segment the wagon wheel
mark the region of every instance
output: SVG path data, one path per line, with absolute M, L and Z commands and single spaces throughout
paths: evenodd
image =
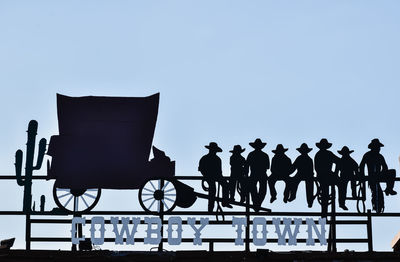
M 53 195 L 56 205 L 61 209 L 68 212 L 74 212 L 83 213 L 92 210 L 99 200 L 101 195 L 101 189 L 75 189 L 61 188 L 57 188 L 54 183 L 53 190 Z
M 160 213 L 161 211 L 165 213 L 171 211 L 175 208 L 176 204 L 177 193 L 176 188 L 174 184 L 171 180 L 161 178 L 159 179 L 153 179 L 147 180 L 143 186 L 139 190 L 139 202 L 142 208 L 146 211 L 152 213 Z

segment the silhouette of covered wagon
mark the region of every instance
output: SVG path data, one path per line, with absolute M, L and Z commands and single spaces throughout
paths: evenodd
M 53 194 L 57 206 L 64 210 L 78 212 L 90 211 L 98 203 L 101 193 L 101 189 L 139 189 L 139 202 L 146 211 L 155 212 L 172 210 L 176 205 L 186 207 L 187 203 L 177 190 L 177 185 L 190 190 L 190 188 L 174 180 L 175 162 L 170 160 L 162 151 L 153 147 L 154 158 L 149 162 L 149 158 L 158 112 L 159 94 L 146 97 L 70 97 L 58 94 L 57 99 L 59 134 L 51 137 L 47 154 L 52 157 L 51 164 L 48 160 L 48 179 L 55 179 Z
M 179 181 L 175 176 L 175 162 L 170 160 L 163 152 L 152 145 L 158 112 L 159 93 L 148 97 L 70 97 L 57 94 L 57 102 L 59 134 L 51 137 L 47 153 L 52 159 L 47 162 L 47 173 L 48 179 L 55 179 L 53 190 L 53 197 L 58 207 L 65 211 L 74 212 L 88 212 L 98 203 L 101 193 L 101 189 L 139 189 L 138 200 L 144 210 L 151 213 L 170 212 L 177 206 L 184 208 L 191 207 L 198 197 L 208 199 L 207 195 L 195 192 L 193 188 Z M 243 203 L 231 202 L 232 205 L 247 206 Z M 153 148 L 153 158 L 149 161 L 151 148 Z M 270 211 L 264 207 L 259 210 Z M 215 201 L 223 201 L 219 197 Z

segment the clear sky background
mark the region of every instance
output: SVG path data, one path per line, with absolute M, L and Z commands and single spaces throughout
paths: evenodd
M 315 145 L 323 136 L 333 143 L 332 150 L 336 153 L 344 144 L 355 150 L 352 156 L 359 162 L 372 138 L 379 138 L 385 146 L 382 150 L 389 166 L 399 172 L 400 124 L 398 120 L 400 85 L 400 1 L 390 1 L 201 1 L 0 1 L 0 174 L 14 174 L 14 153 L 19 148 L 25 149 L 27 124 L 32 118 L 39 121 L 39 136 L 47 138 L 58 133 L 56 110 L 56 93 L 74 96 L 94 95 L 103 96 L 145 96 L 161 92 L 160 110 L 153 144 L 166 151 L 177 163 L 176 175 L 199 175 L 197 170 L 198 160 L 207 151 L 203 146 L 214 140 L 225 150 L 221 155 L 225 175 L 229 174 L 229 150 L 236 144 L 241 144 L 249 152 L 249 142 L 259 137 L 268 143 L 265 150 L 272 157 L 271 151 L 279 142 L 289 148 L 288 155 L 294 160 L 298 154 L 295 148 L 305 141 L 314 149 L 310 155 L 316 154 Z M 374 223 L 374 249 L 390 250 L 390 240 L 400 228 L 399 219 L 385 219 L 375 218 Z M 0 209 L 5 210 L 21 210 L 23 189 L 13 181 L 2 181 Z M 0 238 L 17 237 L 16 247 L 23 248 L 24 219 L 0 217 Z M 305 196 L 300 193 L 298 200 L 289 205 L 283 205 L 280 186 L 278 199 L 274 205 L 269 205 L 269 191 L 264 204 L 276 211 L 291 209 L 306 210 Z M 114 192 L 103 194 L 98 207 L 116 206 L 121 196 Z M 34 200 L 38 201 L 43 192 L 50 192 L 53 181 L 34 184 Z M 387 198 L 386 212 L 400 211 L 400 200 L 396 197 Z M 138 201 L 131 201 L 132 209 L 138 208 Z M 54 205 L 48 193 L 48 209 Z M 355 203 L 350 201 L 346 204 L 354 211 Z M 369 191 L 366 207 L 371 208 Z M 319 211 L 319 206 L 315 205 L 312 211 Z M 44 168 L 36 174 L 45 174 Z

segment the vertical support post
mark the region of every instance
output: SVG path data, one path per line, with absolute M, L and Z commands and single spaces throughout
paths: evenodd
M 210 241 L 209 244 L 209 252 L 213 252 L 214 250 L 214 241 Z
M 26 228 L 25 237 L 26 245 L 26 249 L 28 252 L 31 248 L 31 222 L 30 213 L 29 211 L 26 215 Z
M 328 251 L 331 252 L 337 252 L 336 239 L 336 203 L 335 199 L 336 199 L 335 189 L 335 185 L 331 185 L 331 193 L 332 197 L 331 202 L 331 216 L 330 227 L 329 238 Z
M 246 218 L 247 222 L 245 234 L 245 250 L 246 252 L 250 252 L 250 194 L 251 193 L 247 192 L 246 207 Z
M 159 216 L 161 220 L 161 240 L 158 247 L 158 252 L 162 252 L 163 250 L 163 241 L 164 221 L 163 204 L 161 200 L 158 200 L 160 205 L 160 212 Z M 160 186 L 159 190 L 161 190 L 164 186 L 164 180 L 162 179 L 160 179 Z
M 368 209 L 367 212 L 367 228 L 368 246 L 368 252 L 373 252 L 373 246 L 372 229 L 372 222 L 371 209 Z

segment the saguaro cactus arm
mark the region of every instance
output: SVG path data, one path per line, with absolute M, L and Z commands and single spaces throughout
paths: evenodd
M 25 183 L 22 178 L 21 171 L 22 173 L 22 164 L 23 154 L 22 150 L 17 150 L 15 156 L 15 167 L 17 183 L 20 186 L 24 186 L 25 184 Z
M 42 138 L 39 143 L 39 147 L 37 161 L 36 165 L 31 169 L 35 170 L 39 170 L 41 167 L 43 160 L 46 148 L 46 144 L 47 142 L 45 138 Z

